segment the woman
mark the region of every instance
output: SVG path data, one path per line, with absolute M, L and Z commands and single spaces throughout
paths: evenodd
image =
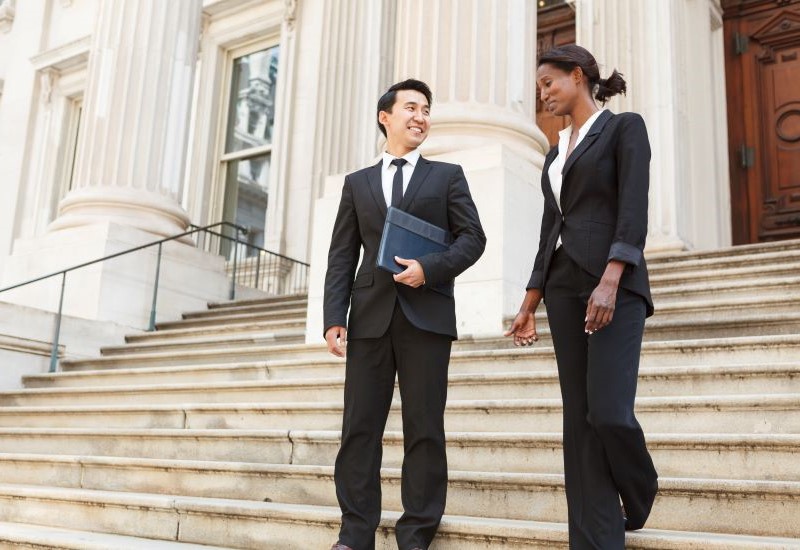
M 637 113 L 614 114 L 597 106 L 595 99 L 602 104 L 610 97 L 627 90 L 622 76 L 615 70 L 608 79 L 601 79 L 596 61 L 590 52 L 574 44 L 553 49 L 538 59 L 537 80 L 543 103 L 555 116 L 569 116 L 572 124 L 559 133 L 559 144 L 546 155 L 541 179 L 545 201 L 539 247 L 523 303 L 508 333 L 517 345 L 531 345 L 537 338 L 534 313 L 544 297 L 557 360 L 563 404 L 565 485 L 568 505 L 570 548 L 608 550 L 624 548 L 624 531 L 642 528 L 649 514 L 657 491 L 657 475 L 633 410 L 645 317 L 653 312 L 643 248 L 646 238 L 650 150 L 644 121 Z

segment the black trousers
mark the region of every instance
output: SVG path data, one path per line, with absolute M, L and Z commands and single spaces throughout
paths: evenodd
M 396 537 L 399 550 L 427 549 L 437 531 L 445 506 L 447 483 L 447 466 L 445 446 L 444 414 L 447 392 L 447 374 L 452 341 L 450 337 L 420 330 L 408 321 L 397 303 L 387 333 L 380 338 L 349 340 L 347 350 L 342 439 L 335 467 L 335 481 L 337 496 L 342 512 L 342 524 L 338 541 L 356 550 L 371 550 L 375 548 L 375 532 L 380 520 L 381 510 L 380 468 L 382 459 L 382 439 L 391 403 L 396 373 L 401 394 L 404 444 L 401 490 L 404 513 L 396 524 Z
M 624 548 L 625 530 L 643 527 L 657 493 L 657 474 L 646 446 L 642 430 L 634 415 L 634 402 L 645 317 L 645 301 L 640 295 L 619 288 L 613 323 L 589 336 L 584 331 L 587 302 L 599 280 L 583 270 L 571 260 L 562 247 L 556 252 L 549 272 L 545 290 L 547 313 L 556 353 L 563 404 L 563 447 L 570 544 L 571 549 L 615 550 Z M 626 525 L 620 509 L 620 498 L 628 518 Z

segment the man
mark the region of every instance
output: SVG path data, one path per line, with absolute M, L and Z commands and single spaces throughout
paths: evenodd
M 378 126 L 388 141 L 380 163 L 346 176 L 330 247 L 324 297 L 324 334 L 330 352 L 346 359 L 342 440 L 335 467 L 335 486 L 343 517 L 339 538 L 332 550 L 372 550 L 375 546 L 375 533 L 381 514 L 380 470 L 382 455 L 382 438 L 393 394 L 396 373 L 400 389 L 405 450 L 401 486 L 404 513 L 395 526 L 399 550 L 426 550 L 436 533 L 445 505 L 447 474 L 443 417 L 447 390 L 447 373 L 452 340 L 457 338 L 452 280 L 477 261 L 485 248 L 485 237 L 463 171 L 458 165 L 425 160 L 417 150 L 427 137 L 430 126 L 431 91 L 425 83 L 412 79 L 393 85 L 379 100 L 377 111 Z M 454 241 L 448 251 L 415 258 L 395 258 L 405 269 L 396 276 L 375 266 L 387 208 L 390 204 L 451 232 Z M 364 260 L 355 272 L 362 247 Z

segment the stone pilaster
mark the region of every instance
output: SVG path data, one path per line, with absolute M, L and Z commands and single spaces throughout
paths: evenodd
M 725 140 L 726 128 L 724 106 L 724 63 L 719 2 L 715 0 L 656 2 L 641 2 L 637 0 L 582 0 L 577 3 L 577 42 L 591 51 L 601 66 L 601 76 L 606 77 L 615 67 L 625 75 L 629 90 L 626 97 L 613 98 L 608 105 L 613 111 L 637 111 L 647 121 L 652 150 L 648 249 L 655 251 L 688 248 L 712 248 L 730 244 L 730 221 L 727 152 L 717 144 Z M 710 212 L 706 204 L 718 205 Z
M 193 76 L 197 53 L 202 5 L 201 0 L 166 2 L 159 0 L 137 0 L 129 1 L 101 0 L 90 53 L 89 72 L 78 150 L 74 189 L 59 204 L 59 216 L 50 226 L 51 231 L 107 221 L 166 236 L 182 232 L 188 224 L 188 217 L 179 202 L 184 171 Z

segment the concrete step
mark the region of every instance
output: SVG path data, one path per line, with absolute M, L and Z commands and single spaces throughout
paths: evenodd
M 255 331 L 242 333 L 226 331 L 216 331 L 216 333 L 198 336 L 165 338 L 160 338 L 153 341 L 139 341 L 118 346 L 109 346 L 101 349 L 101 354 L 106 357 L 136 353 L 177 352 L 176 351 L 209 349 L 213 350 L 224 349 L 235 349 L 239 347 L 279 345 L 286 344 L 300 344 L 305 342 L 305 329 L 299 328 L 282 328 L 265 331 Z
M 800 281 L 800 277 L 790 275 L 786 276 L 775 276 L 747 278 L 740 278 L 715 282 L 690 282 L 652 288 L 652 296 L 655 303 L 660 304 L 676 301 L 717 299 L 721 301 L 731 299 L 744 298 L 756 294 L 763 297 L 774 297 L 783 296 L 796 290 Z
M 674 366 L 692 364 L 720 365 L 753 362 L 791 362 L 800 357 L 800 334 L 668 341 L 649 341 L 644 343 L 642 351 L 642 366 Z M 271 360 L 296 360 L 292 365 L 300 370 L 309 371 L 309 364 L 319 363 L 326 366 L 319 370 L 325 371 L 331 356 L 322 345 L 289 344 L 285 345 L 240 347 L 235 350 L 187 350 L 180 354 L 169 352 L 130 354 L 90 359 L 64 360 L 60 363 L 62 371 L 69 372 L 83 370 L 114 369 L 141 367 L 190 366 L 229 364 L 262 361 L 267 357 Z M 490 372 L 498 369 L 498 364 L 503 365 L 503 371 L 539 370 L 555 366 L 553 347 L 539 345 L 528 348 L 515 348 L 508 338 L 481 339 L 467 338 L 458 342 L 451 356 L 451 372 Z
M 126 343 L 133 344 L 149 342 L 166 341 L 203 338 L 204 337 L 215 337 L 225 334 L 252 334 L 269 333 L 289 329 L 305 329 L 305 319 L 299 319 L 295 322 L 277 321 L 251 322 L 224 324 L 207 327 L 161 330 L 128 335 L 125 338 Z
M 683 276 L 692 277 L 706 273 L 710 275 L 718 275 L 725 276 L 728 271 L 738 271 L 743 274 L 749 270 L 756 271 L 773 267 L 777 268 L 790 265 L 800 265 L 800 247 L 788 250 L 766 251 L 745 254 L 710 257 L 703 257 L 651 263 L 648 258 L 648 269 L 651 275 L 658 281 L 663 277 L 676 276 Z
M 341 400 L 344 390 L 344 379 L 342 375 L 327 378 L 188 382 L 196 371 L 189 370 L 182 373 L 172 373 L 171 384 L 148 382 L 146 373 L 127 378 L 132 384 L 108 385 L 115 380 L 113 372 L 90 379 L 86 376 L 76 377 L 90 383 L 98 379 L 107 384 L 58 387 L 59 379 L 74 384 L 75 380 L 69 380 L 69 374 L 26 378 L 25 383 L 51 381 L 56 386 L 0 392 L 0 406 L 27 406 L 89 404 L 205 403 L 306 401 L 310 395 L 321 401 Z M 638 396 L 763 394 L 772 393 L 800 393 L 800 362 L 759 366 L 657 367 L 640 369 Z M 449 400 L 557 398 L 560 394 L 558 375 L 554 370 L 537 372 L 501 372 L 486 374 L 450 374 L 448 384 Z
M 342 407 L 341 400 L 333 402 L 309 402 L 202 404 L 73 406 L 0 407 L 0 427 L 65 427 L 114 428 L 277 429 L 339 430 L 341 425 Z M 684 433 L 750 433 L 757 434 L 800 433 L 800 393 L 749 396 L 641 397 L 637 399 L 636 412 L 645 432 Z M 560 431 L 562 423 L 560 399 L 522 399 L 518 400 L 464 400 L 448 402 L 445 417 L 447 431 L 517 432 L 529 430 L 532 426 L 541 431 Z M 387 424 L 389 430 L 401 430 L 400 403 L 395 401 L 392 405 Z
M 291 319 L 305 316 L 307 311 L 306 307 L 278 308 L 270 308 L 264 309 L 264 306 L 250 305 L 237 305 L 224 308 L 209 309 L 191 312 L 187 312 L 182 315 L 183 321 L 206 319 L 226 319 L 241 315 L 261 315 L 265 318 L 271 318 L 275 320 L 286 319 Z
M 337 507 L 178 496 L 62 488 L 49 488 L 6 484 L 0 486 L 0 520 L 19 523 L 44 522 L 55 527 L 71 527 L 79 524 L 85 529 L 157 539 L 185 542 L 203 541 L 207 544 L 219 544 L 242 549 L 285 548 L 301 550 L 321 547 L 335 541 L 340 513 Z M 540 522 L 447 515 L 442 522 L 436 544 L 437 550 L 477 550 L 492 546 L 507 548 L 566 548 L 566 536 L 564 523 Z M 798 547 L 796 537 L 759 539 L 750 534 L 744 538 L 722 533 L 718 536 L 708 533 L 677 533 L 648 529 L 628 537 L 627 548 L 747 548 L 761 542 L 761 547 L 788 548 Z M 726 511 L 715 518 L 705 512 L 713 508 L 709 499 L 689 506 L 676 494 L 675 503 L 684 507 L 681 516 L 700 524 L 705 521 L 719 531 L 735 517 L 743 517 L 747 520 L 731 526 L 738 532 L 753 529 L 762 532 L 772 527 L 772 521 L 737 510 Z M 379 548 L 391 548 L 391 527 L 399 513 L 385 512 L 379 532 Z M 667 507 L 659 498 L 654 515 L 667 513 Z M 777 488 L 760 486 L 760 494 L 779 494 Z M 796 529 L 796 521 L 783 521 L 784 530 Z M 525 495 L 526 506 L 532 505 L 530 495 Z M 689 487 L 676 487 L 676 491 L 685 490 Z M 685 545 L 693 540 L 696 545 Z
M 16 549 L 91 550 L 221 550 L 229 547 L 203 545 L 116 535 L 112 534 L 50 527 L 41 525 L 18 523 L 0 522 L 0 547 L 7 550 Z
M 307 294 L 297 294 L 293 295 L 273 296 L 262 298 L 240 299 L 211 302 L 207 305 L 209 309 L 224 309 L 229 307 L 250 306 L 272 306 L 276 308 L 291 307 L 306 307 L 308 300 Z
M 270 312 L 240 313 L 222 314 L 222 312 L 212 317 L 199 317 L 158 323 L 156 327 L 158 331 L 166 330 L 196 328 L 212 328 L 228 324 L 235 324 L 261 322 L 271 322 L 275 323 L 284 322 L 290 327 L 306 320 L 306 309 L 302 310 L 294 310 L 290 312 Z
M 771 242 L 732 246 L 710 250 L 656 253 L 646 255 L 648 264 L 677 263 L 699 259 L 726 258 L 781 251 L 790 251 L 800 249 L 800 239 L 791 239 Z
M 47 462 L 53 454 L 74 455 L 75 469 L 90 457 L 108 457 L 167 460 L 193 460 L 266 464 L 319 465 L 332 466 L 338 449 L 340 433 L 335 431 L 269 430 L 237 430 L 145 429 L 133 430 L 54 428 L 0 429 L 0 439 L 5 449 L 14 449 L 14 454 L 0 454 L 0 471 L 9 472 L 5 479 L 17 479 L 13 474 L 22 464 Z M 800 443 L 800 434 L 759 435 L 725 434 L 647 433 L 648 446 L 660 475 L 668 477 L 746 479 L 797 481 L 800 477 L 800 463 L 794 456 Z M 448 464 L 451 469 L 494 472 L 543 473 L 563 473 L 561 433 L 522 433 L 448 432 Z M 388 431 L 384 438 L 384 467 L 399 468 L 402 464 L 403 440 L 401 431 Z M 60 484 L 54 469 L 50 474 L 43 472 L 38 483 Z
M 16 462 L 15 484 L 38 485 L 43 474 L 58 482 L 59 487 L 134 493 L 175 494 L 192 497 L 217 498 L 326 506 L 336 506 L 332 466 L 310 466 L 165 460 L 141 460 L 106 458 L 82 458 L 55 456 L 52 460 Z M 660 476 L 659 496 L 648 524 L 652 528 L 713 531 L 784 536 L 800 536 L 800 525 L 787 525 L 793 518 L 800 517 L 800 482 L 687 479 Z M 448 514 L 523 520 L 566 522 L 563 475 L 557 474 L 458 471 L 451 468 L 448 477 Z M 382 470 L 383 486 L 383 507 L 389 510 L 402 511 L 400 496 L 400 468 L 386 468 Z M 692 503 L 689 513 L 679 513 L 687 501 Z M 754 516 L 759 518 L 758 525 L 750 525 Z

